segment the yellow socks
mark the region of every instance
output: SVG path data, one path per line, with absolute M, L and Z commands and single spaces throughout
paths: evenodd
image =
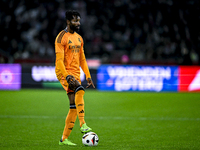
M 83 91 L 85 90 L 80 90 L 76 92 L 75 95 L 75 101 L 77 112 L 78 117 L 79 119 L 80 127 L 85 123 L 84 116 L 85 115 L 84 108 L 84 101 L 83 97 L 85 92 Z
M 75 120 L 76 122 L 77 115 L 78 115 L 80 126 L 81 128 L 82 126 L 85 122 L 84 117 L 85 114 L 84 109 L 84 101 L 83 97 L 85 92 L 83 91 L 85 90 L 78 90 L 77 92 L 76 90 L 75 97 L 75 105 L 70 105 L 70 108 L 67 116 L 65 121 L 65 125 L 63 133 L 62 140 L 63 141 L 68 138 L 74 126 Z
M 75 105 L 70 105 L 70 108 L 67 116 L 65 121 L 65 125 L 63 133 L 62 140 L 63 141 L 68 138 L 74 126 L 74 124 L 76 120 L 77 116 L 77 112 L 76 107 Z

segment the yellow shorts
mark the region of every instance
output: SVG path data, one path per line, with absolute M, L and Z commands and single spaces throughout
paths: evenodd
M 74 92 L 73 90 L 69 89 L 69 85 L 67 81 L 63 76 L 59 81 L 60 82 L 62 86 L 65 90 L 67 93 Z M 79 78 L 78 80 L 81 85 L 81 80 Z M 77 80 L 77 79 L 76 78 L 76 80 Z

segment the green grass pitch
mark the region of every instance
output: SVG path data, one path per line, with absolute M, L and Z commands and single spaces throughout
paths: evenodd
M 143 149 L 150 150 L 172 150 L 187 150 L 200 149 L 200 93 L 161 93 L 139 92 L 104 92 L 92 90 L 87 90 L 84 97 L 85 101 L 85 119 L 88 125 L 92 127 L 93 131 L 97 133 L 99 137 L 99 143 L 97 147 L 85 147 L 81 141 L 82 135 L 79 130 L 79 123 L 77 118 L 74 128 L 70 136 L 70 140 L 77 144 L 77 146 L 59 146 L 58 143 L 61 137 L 64 126 L 65 118 L 67 114 L 69 106 L 67 96 L 64 90 L 27 89 L 23 89 L 19 91 L 0 91 L 0 150 L 62 150 L 66 149 L 75 150 L 84 150 L 88 149 L 103 150 L 139 150 Z

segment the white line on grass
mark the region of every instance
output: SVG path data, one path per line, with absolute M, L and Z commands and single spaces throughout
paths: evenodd
M 146 121 L 150 120 L 159 121 L 200 121 L 200 118 L 177 118 L 173 117 L 175 118 L 169 117 L 107 117 L 109 116 L 105 117 L 101 116 L 102 117 L 91 117 L 93 116 L 89 117 L 89 116 L 85 118 L 87 119 L 92 119 L 109 120 L 137 120 Z M 0 115 L 0 118 L 4 118 L 19 119 L 63 119 L 66 117 L 58 116 L 45 116 L 29 115 Z

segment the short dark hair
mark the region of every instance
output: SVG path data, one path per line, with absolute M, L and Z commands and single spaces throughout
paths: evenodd
M 81 17 L 78 11 L 74 10 L 68 10 L 68 12 L 67 10 L 65 14 L 66 20 L 67 20 L 71 21 L 73 18 L 73 16 L 77 16 Z

